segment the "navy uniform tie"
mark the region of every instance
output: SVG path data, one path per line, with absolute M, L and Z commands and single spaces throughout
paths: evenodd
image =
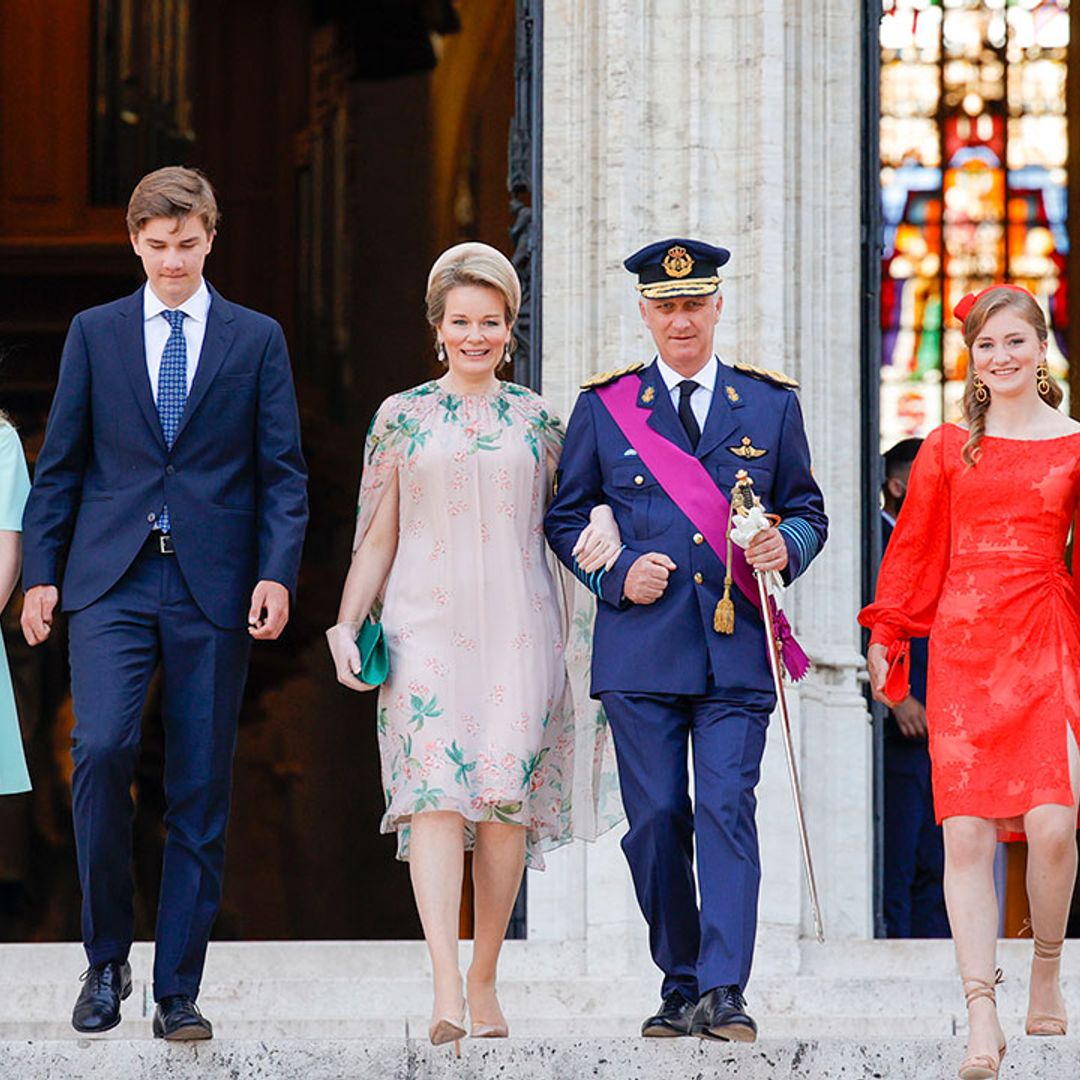
M 187 358 L 186 341 L 183 331 L 184 312 L 179 310 L 165 310 L 160 313 L 170 325 L 171 330 L 163 351 L 158 380 L 157 409 L 165 442 L 168 449 L 172 449 L 184 410 L 187 394 Z M 157 527 L 163 534 L 172 531 L 167 504 L 158 518 Z
M 680 394 L 678 406 L 678 414 L 693 449 L 696 450 L 701 434 L 699 425 L 691 407 L 691 398 L 693 393 L 700 385 L 696 381 L 687 379 L 677 384 Z

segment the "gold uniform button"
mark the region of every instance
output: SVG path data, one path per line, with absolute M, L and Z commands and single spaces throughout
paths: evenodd
M 694 544 L 699 545 L 704 542 L 704 536 L 700 533 L 695 533 L 692 537 Z
M 641 474 L 634 476 L 634 484 L 641 486 L 644 482 L 644 478 Z
M 694 579 L 695 583 L 699 585 L 703 583 L 703 575 L 699 572 L 694 573 Z

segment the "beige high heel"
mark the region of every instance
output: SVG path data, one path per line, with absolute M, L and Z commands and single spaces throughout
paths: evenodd
M 1025 1026 L 1026 1033 L 1030 1036 L 1066 1036 L 1068 1026 L 1067 1017 L 1050 1014 L 1032 1014 L 1030 1004 Z M 1034 936 L 1034 955 L 1032 959 L 1052 962 L 1061 960 L 1063 940 L 1049 941 Z
M 960 1080 L 996 1080 L 1001 1064 L 1006 1052 L 1006 1043 L 1003 1037 L 996 1059 L 988 1054 L 973 1054 L 964 1059 L 959 1068 L 958 1073 Z M 969 1010 L 972 1003 L 977 1000 L 988 999 L 996 1006 L 995 986 L 1002 982 L 1002 970 L 997 968 L 993 982 L 978 978 L 962 979 L 966 1005 Z
M 470 1014 L 472 1018 L 471 1037 L 488 1039 L 497 1038 L 507 1038 L 509 1034 L 509 1029 L 505 1019 L 495 1023 L 486 1023 L 476 1019 L 475 1015 L 470 1008 Z M 497 1009 L 501 1015 L 501 1006 Z
M 457 1057 L 461 1057 L 460 1040 L 468 1035 L 465 1026 L 464 1009 L 459 1020 L 445 1017 L 433 1019 L 429 1026 L 429 1038 L 432 1045 L 436 1046 L 443 1045 L 453 1042 L 455 1046 L 455 1053 Z

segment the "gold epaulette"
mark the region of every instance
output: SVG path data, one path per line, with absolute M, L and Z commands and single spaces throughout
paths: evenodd
M 798 381 L 782 372 L 764 368 L 754 365 L 743 363 L 735 363 L 735 369 L 756 378 L 764 380 L 789 389 L 797 389 L 800 385 Z
M 639 371 L 646 365 L 642 362 L 635 362 L 620 369 L 602 372 L 592 375 L 580 384 L 581 389 L 597 388 L 625 375 Z

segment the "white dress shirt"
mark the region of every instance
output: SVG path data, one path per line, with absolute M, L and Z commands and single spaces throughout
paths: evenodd
M 698 423 L 699 430 L 704 431 L 706 421 L 710 408 L 718 372 L 719 358 L 714 356 L 694 375 L 689 377 L 699 384 L 690 397 L 691 409 Z M 670 393 L 672 403 L 677 413 L 681 393 L 678 384 L 687 378 L 677 372 L 664 362 L 658 355 L 655 361 L 662 378 Z
M 158 393 L 158 383 L 163 352 L 171 331 L 170 325 L 160 313 L 170 307 L 159 299 L 148 282 L 144 290 L 144 336 L 146 360 L 152 393 L 156 404 Z M 204 278 L 195 293 L 178 307 L 186 316 L 182 324 L 186 343 L 187 361 L 187 389 L 190 394 L 204 339 L 211 298 Z

